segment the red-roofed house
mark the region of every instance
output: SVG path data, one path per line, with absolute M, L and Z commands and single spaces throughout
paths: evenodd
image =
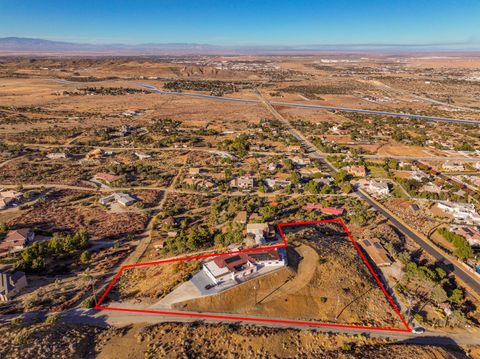
M 322 213 L 327 214 L 339 216 L 343 214 L 344 212 L 344 208 L 329 207 L 325 207 L 320 204 L 310 203 L 309 203 L 301 208 L 307 211 L 320 210 Z
M 119 180 L 123 178 L 120 176 L 115 175 L 107 173 L 100 172 L 95 175 L 95 179 L 103 181 L 109 184 Z
M 0 255 L 4 255 L 9 253 L 13 253 L 24 249 L 27 245 L 33 241 L 35 237 L 35 233 L 31 229 L 27 228 L 24 228 L 16 230 L 12 230 L 8 232 L 6 237 L 0 244 Z
M 241 282 L 251 278 L 261 269 L 265 267 L 281 267 L 286 265 L 286 254 L 284 248 L 278 249 L 271 249 L 246 253 L 242 253 L 220 256 L 211 259 L 203 264 L 203 272 L 216 284 L 220 284 L 230 280 Z

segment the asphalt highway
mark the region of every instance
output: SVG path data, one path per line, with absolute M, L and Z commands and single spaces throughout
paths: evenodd
M 269 104 L 281 106 L 306 108 L 315 109 L 322 109 L 348 112 L 385 115 L 395 117 L 400 117 L 425 120 L 430 121 L 435 121 L 457 123 L 463 123 L 476 125 L 480 125 L 480 121 L 461 119 L 438 117 L 427 116 L 404 113 L 398 113 L 382 111 L 371 110 L 341 107 L 337 107 L 318 105 L 313 105 L 279 102 L 271 102 Z M 164 91 L 160 90 L 154 86 L 142 84 L 138 84 L 138 86 L 159 94 L 175 95 L 213 99 L 223 101 L 229 101 L 247 103 L 262 103 L 262 100 L 248 99 L 243 99 L 227 97 L 223 97 L 203 94 L 195 93 L 188 93 L 172 91 Z

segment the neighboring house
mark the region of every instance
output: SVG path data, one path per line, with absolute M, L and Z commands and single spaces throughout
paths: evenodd
M 216 185 L 212 182 L 204 178 L 197 178 L 193 177 L 191 178 L 186 178 L 184 181 L 185 184 L 196 188 L 210 189 L 214 187 Z
M 443 170 L 448 171 L 464 171 L 464 165 L 448 161 L 447 161 L 443 164 L 442 168 Z
M 230 187 L 233 188 L 246 189 L 250 189 L 254 187 L 254 178 L 251 176 L 243 176 L 231 180 L 230 183 Z
M 278 164 L 274 163 L 272 163 L 268 165 L 268 171 L 273 172 L 275 172 L 278 166 Z
M 339 216 L 343 214 L 344 212 L 344 208 L 329 207 L 325 207 L 320 204 L 310 203 L 306 203 L 308 204 L 304 206 L 301 208 L 307 211 L 320 210 L 322 213 L 327 214 Z
M 1 191 L 0 194 L 0 210 L 5 208 L 13 202 L 18 199 L 22 197 L 23 194 L 20 192 L 12 190 L 8 190 L 6 191 Z
M 114 175 L 112 174 L 100 172 L 100 173 L 95 174 L 95 179 L 98 180 L 105 182 L 108 184 L 121 180 L 123 178 L 120 176 Z
M 18 271 L 12 274 L 7 272 L 0 271 L 0 302 L 7 302 L 20 292 L 24 288 L 27 286 L 27 282 L 26 277 L 24 272 Z
M 141 111 L 137 110 L 129 110 L 122 112 L 122 115 L 126 117 L 131 117 L 141 114 Z
M 311 160 L 308 158 L 294 157 L 290 157 L 290 159 L 295 165 L 300 166 L 305 166 L 311 163 Z
M 134 129 L 131 125 L 127 124 L 123 124 L 120 129 L 121 134 L 124 136 L 126 136 L 130 134 Z
M 279 249 L 271 249 L 263 251 L 259 251 L 248 253 L 242 253 L 220 256 L 211 259 L 203 264 L 202 271 L 216 284 L 220 284 L 232 280 L 239 283 L 252 278 L 263 268 L 268 267 L 282 267 L 287 265 L 286 253 L 283 247 Z
M 201 172 L 201 168 L 193 167 L 191 168 L 189 168 L 189 175 L 199 175 Z
M 188 147 L 187 144 L 183 143 L 174 143 L 173 146 L 175 148 L 186 148 Z
M 102 205 L 107 205 L 113 202 L 116 202 L 124 206 L 129 206 L 135 203 L 136 199 L 127 194 L 123 193 L 117 193 L 117 192 L 101 198 L 99 199 L 99 203 L 104 204 Z
M 438 194 L 442 192 L 443 191 L 441 186 L 432 183 L 430 184 L 426 184 L 419 189 L 419 192 L 423 192 L 436 193 Z
M 152 156 L 148 154 L 139 152 L 135 152 L 135 155 L 141 160 L 150 159 Z
M 259 244 L 264 244 L 267 236 L 269 235 L 270 230 L 270 226 L 266 223 L 248 223 L 247 226 L 246 230 L 247 234 L 253 235 L 256 243 Z
M 100 158 L 104 155 L 104 151 L 101 149 L 100 149 L 96 148 L 98 149 L 94 149 L 86 154 L 86 159 L 96 159 Z
M 377 239 L 372 238 L 370 239 L 364 239 L 359 242 L 362 247 L 368 255 L 373 262 L 379 267 L 386 266 L 390 266 L 392 263 L 387 254 L 387 253 L 381 244 Z
M 317 183 L 320 186 L 327 185 L 331 186 L 334 182 L 333 178 L 329 176 L 325 176 L 325 177 L 318 178 L 314 178 L 313 181 Z
M 291 185 L 291 181 L 287 180 L 280 179 L 276 179 L 268 178 L 269 179 L 265 179 L 265 182 L 268 187 L 272 189 L 273 189 L 276 187 L 283 187 L 281 188 L 287 187 Z
M 471 227 L 462 226 L 458 227 L 453 227 L 452 230 L 455 233 L 465 238 L 472 247 L 475 246 L 480 246 L 480 227 Z
M 346 129 L 341 129 L 336 126 L 335 126 L 331 128 L 331 131 L 336 134 L 341 135 L 345 135 L 350 133 L 350 130 Z
M 65 159 L 69 156 L 64 152 L 59 152 L 55 153 L 50 153 L 46 155 L 47 158 L 52 159 Z
M 301 148 L 301 146 L 297 145 L 291 145 L 287 147 L 287 152 L 300 152 Z
M 414 171 L 410 174 L 409 178 L 421 182 L 424 178 L 428 177 L 423 172 L 419 171 Z
M 24 228 L 16 230 L 10 230 L 5 238 L 0 243 L 0 255 L 4 255 L 9 253 L 13 253 L 24 249 L 28 244 L 32 243 L 35 237 L 35 233 L 29 228 Z
M 321 173 L 321 170 L 315 167 L 308 167 L 306 168 L 301 168 L 299 171 L 299 172 L 302 176 L 309 177 L 310 177 L 316 174 Z
M 346 169 L 348 173 L 358 177 L 365 177 L 367 173 L 365 166 L 350 166 L 346 168 Z
M 390 190 L 387 182 L 383 181 L 374 180 L 370 180 L 363 183 L 363 187 L 369 192 L 380 196 L 384 196 L 389 194 Z
M 476 224 L 476 225 L 480 224 L 480 215 L 476 212 L 474 204 L 462 203 L 448 202 L 444 201 L 437 204 L 438 208 L 447 213 L 452 215 L 456 219 L 471 224 Z

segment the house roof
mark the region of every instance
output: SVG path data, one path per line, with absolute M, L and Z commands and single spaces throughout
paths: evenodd
M 247 225 L 247 232 L 256 231 L 268 231 L 269 227 L 268 223 L 250 223 L 248 224 Z
M 240 268 L 248 262 L 254 263 L 271 260 L 279 260 L 280 256 L 275 248 L 268 250 L 249 253 L 241 253 L 230 255 L 220 256 L 213 259 L 213 262 L 220 268 L 226 268 L 230 272 L 234 273 L 239 271 L 243 268 Z
M 23 228 L 16 230 L 12 230 L 7 233 L 7 235 L 4 240 L 6 242 L 25 241 L 32 232 L 30 228 Z
M 22 194 L 23 193 L 16 191 L 12 190 L 9 190 L 5 191 L 0 191 L 0 198 L 7 198 L 7 199 L 20 197 Z
M 0 294 L 6 295 L 7 294 L 12 291 L 15 287 L 16 282 L 21 278 L 25 276 L 25 273 L 20 271 L 14 272 L 13 274 L 6 272 L 4 272 L 0 271 Z
M 301 208 L 308 211 L 315 210 L 319 210 L 325 214 L 342 215 L 344 211 L 344 208 L 329 207 L 325 207 L 320 204 L 310 203 L 309 203 Z
M 378 266 L 386 266 L 391 265 L 391 262 L 387 255 L 387 253 L 383 247 L 377 239 L 364 239 L 360 241 L 362 247 L 367 253 L 373 262 Z
M 95 175 L 96 178 L 104 180 L 107 182 L 113 182 L 118 180 L 121 179 L 121 176 L 119 176 L 107 173 L 101 172 Z

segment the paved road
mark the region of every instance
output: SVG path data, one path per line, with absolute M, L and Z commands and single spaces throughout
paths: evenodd
M 466 269 L 462 268 L 456 260 L 452 261 L 445 257 L 444 253 L 423 239 L 394 217 L 377 203 L 372 197 L 362 190 L 358 190 L 356 193 L 366 202 L 394 224 L 403 234 L 409 237 L 434 258 L 439 261 L 443 261 L 447 267 L 453 267 L 453 273 L 478 295 L 480 295 L 480 286 L 479 279 L 475 273 L 469 273 Z M 305 136 L 294 129 L 287 120 L 282 117 L 266 100 L 263 100 L 264 104 L 270 109 L 275 116 L 284 123 L 291 132 L 291 134 L 295 137 L 306 147 L 311 151 L 311 156 L 318 159 L 323 162 L 325 166 L 329 168 L 333 173 L 338 170 L 325 159 L 325 154 L 319 151 Z
M 360 157 L 370 159 L 376 159 L 389 158 L 401 160 L 416 160 L 423 161 L 421 160 L 428 161 L 453 161 L 472 162 L 476 162 L 480 161 L 480 156 L 470 157 L 461 157 L 457 156 L 453 157 L 443 156 L 409 156 L 387 155 L 368 155 L 362 154 L 358 156 Z
M 459 110 L 471 112 L 480 112 L 480 110 L 474 108 L 461 106 L 456 105 L 440 101 L 426 97 L 422 96 L 416 95 L 405 90 L 397 88 L 394 88 L 384 83 L 377 80 L 373 80 L 371 81 L 363 81 L 366 83 L 371 84 L 382 89 L 386 91 L 394 92 L 400 94 L 413 98 L 424 101 L 443 106 Z
M 200 321 L 207 323 L 235 323 L 243 325 L 251 325 L 282 329 L 313 330 L 320 332 L 353 335 L 365 334 L 371 337 L 386 339 L 395 342 L 403 342 L 423 344 L 450 345 L 456 343 L 460 345 L 480 345 L 480 336 L 475 332 L 457 333 L 427 332 L 424 334 L 418 335 L 406 332 L 400 332 L 382 331 L 348 328 L 311 326 L 307 325 L 279 323 L 275 322 L 257 322 L 254 320 L 229 319 L 201 318 L 199 313 L 189 313 L 185 312 L 185 315 L 161 315 L 153 313 L 137 313 L 135 312 L 106 310 L 98 311 L 91 309 L 87 310 L 78 308 L 65 311 L 61 313 L 61 320 L 67 323 L 91 325 L 103 327 L 107 325 L 113 325 L 119 327 L 134 324 L 152 324 L 173 322 L 188 323 Z M 27 321 L 34 320 L 41 318 L 45 319 L 48 313 L 44 312 L 30 312 L 20 315 Z M 0 323 L 11 320 L 19 315 L 0 315 Z M 214 313 L 220 315 L 233 316 L 230 314 Z
M 397 113 L 382 111 L 361 109 L 342 107 L 338 107 L 318 105 L 311 105 L 295 103 L 275 102 L 270 102 L 273 105 L 314 109 L 322 109 L 338 111 L 360 113 L 384 115 L 395 117 L 400 117 L 433 121 L 457 123 L 463 123 L 476 125 L 480 125 L 480 121 L 461 119 L 438 117 L 427 116 L 404 113 Z M 233 98 L 229 97 L 223 97 L 203 94 L 195 93 L 189 93 L 170 91 L 163 91 L 158 89 L 154 86 L 142 84 L 138 84 L 137 86 L 142 87 L 156 93 L 162 94 L 195 97 L 219 100 L 222 101 L 231 101 L 245 103 L 261 103 L 263 100 Z
M 409 237 L 413 240 L 431 256 L 437 260 L 442 262 L 447 266 L 453 268 L 453 273 L 480 296 L 480 283 L 479 278 L 474 273 L 470 273 L 460 266 L 459 266 L 457 261 L 451 261 L 445 257 L 445 255 L 438 249 L 413 232 L 389 213 L 381 207 L 367 194 L 363 190 L 358 190 L 356 193 L 366 202 L 394 224 L 401 232 Z

